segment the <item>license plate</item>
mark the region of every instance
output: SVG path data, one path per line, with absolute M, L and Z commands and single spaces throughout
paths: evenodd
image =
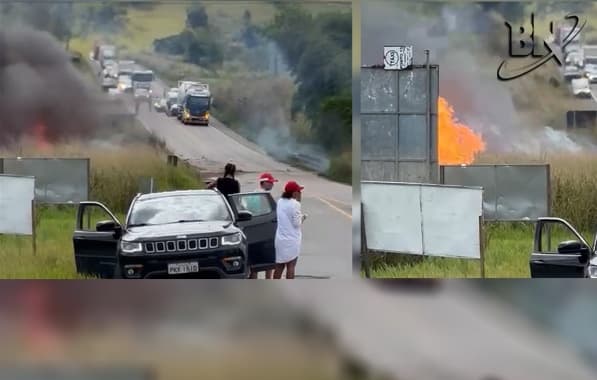
M 198 262 L 190 262 L 186 263 L 172 263 L 168 264 L 168 274 L 172 275 L 179 274 L 194 273 L 199 272 L 199 267 Z

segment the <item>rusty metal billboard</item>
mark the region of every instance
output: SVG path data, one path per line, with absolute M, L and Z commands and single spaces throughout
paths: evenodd
M 388 181 L 430 183 L 439 183 L 439 172 L 437 152 L 437 106 L 439 94 L 439 67 L 435 65 L 413 65 L 410 69 L 398 71 L 384 70 L 383 66 L 379 67 L 361 67 L 361 180 L 370 181 Z
M 478 165 L 462 166 L 450 165 L 440 167 L 440 180 L 442 184 L 462 186 L 479 186 L 483 188 L 483 213 L 485 221 L 533 221 L 540 217 L 550 216 L 550 172 L 549 165 Z
M 84 159 L 66 158 L 4 158 L 0 160 L 0 173 L 6 174 L 35 177 L 35 200 L 39 203 L 76 203 L 88 200 L 90 184 L 90 160 L 86 158 Z

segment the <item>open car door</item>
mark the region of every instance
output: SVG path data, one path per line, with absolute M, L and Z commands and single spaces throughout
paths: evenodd
M 248 259 L 250 267 L 254 271 L 262 271 L 275 268 L 275 237 L 277 226 L 276 204 L 270 193 L 262 192 L 256 192 L 254 193 L 248 193 L 234 194 L 229 196 L 231 206 L 236 215 L 241 211 L 249 211 L 252 215 L 251 220 L 238 222 L 238 226 L 243 229 L 248 241 Z
M 120 239 L 122 231 L 120 222 L 103 204 L 96 202 L 81 202 L 78 209 L 76 223 L 76 228 L 73 234 L 73 240 L 76 268 L 78 273 L 103 278 L 112 278 L 116 268 L 118 243 Z
M 562 219 L 549 217 L 551 218 L 539 218 L 535 228 L 534 247 L 530 261 L 531 278 L 584 277 L 588 277 L 588 268 L 589 262 L 593 255 L 593 250 L 577 230 L 566 221 Z

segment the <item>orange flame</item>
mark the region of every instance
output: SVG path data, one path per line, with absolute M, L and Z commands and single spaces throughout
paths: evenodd
M 46 150 L 50 148 L 50 144 L 47 138 L 47 128 L 45 124 L 39 121 L 33 128 L 33 135 L 37 150 Z
M 439 96 L 438 105 L 438 157 L 440 165 L 471 164 L 478 153 L 485 151 L 486 146 L 480 134 L 475 133 L 470 127 L 464 124 L 460 123 L 454 115 L 454 110 L 444 97 Z

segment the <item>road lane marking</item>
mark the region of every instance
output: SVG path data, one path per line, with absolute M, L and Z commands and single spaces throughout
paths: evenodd
M 316 197 L 316 199 L 327 205 L 331 208 L 335 210 L 348 218 L 352 220 L 352 215 L 339 208 L 323 198 L 319 197 Z

